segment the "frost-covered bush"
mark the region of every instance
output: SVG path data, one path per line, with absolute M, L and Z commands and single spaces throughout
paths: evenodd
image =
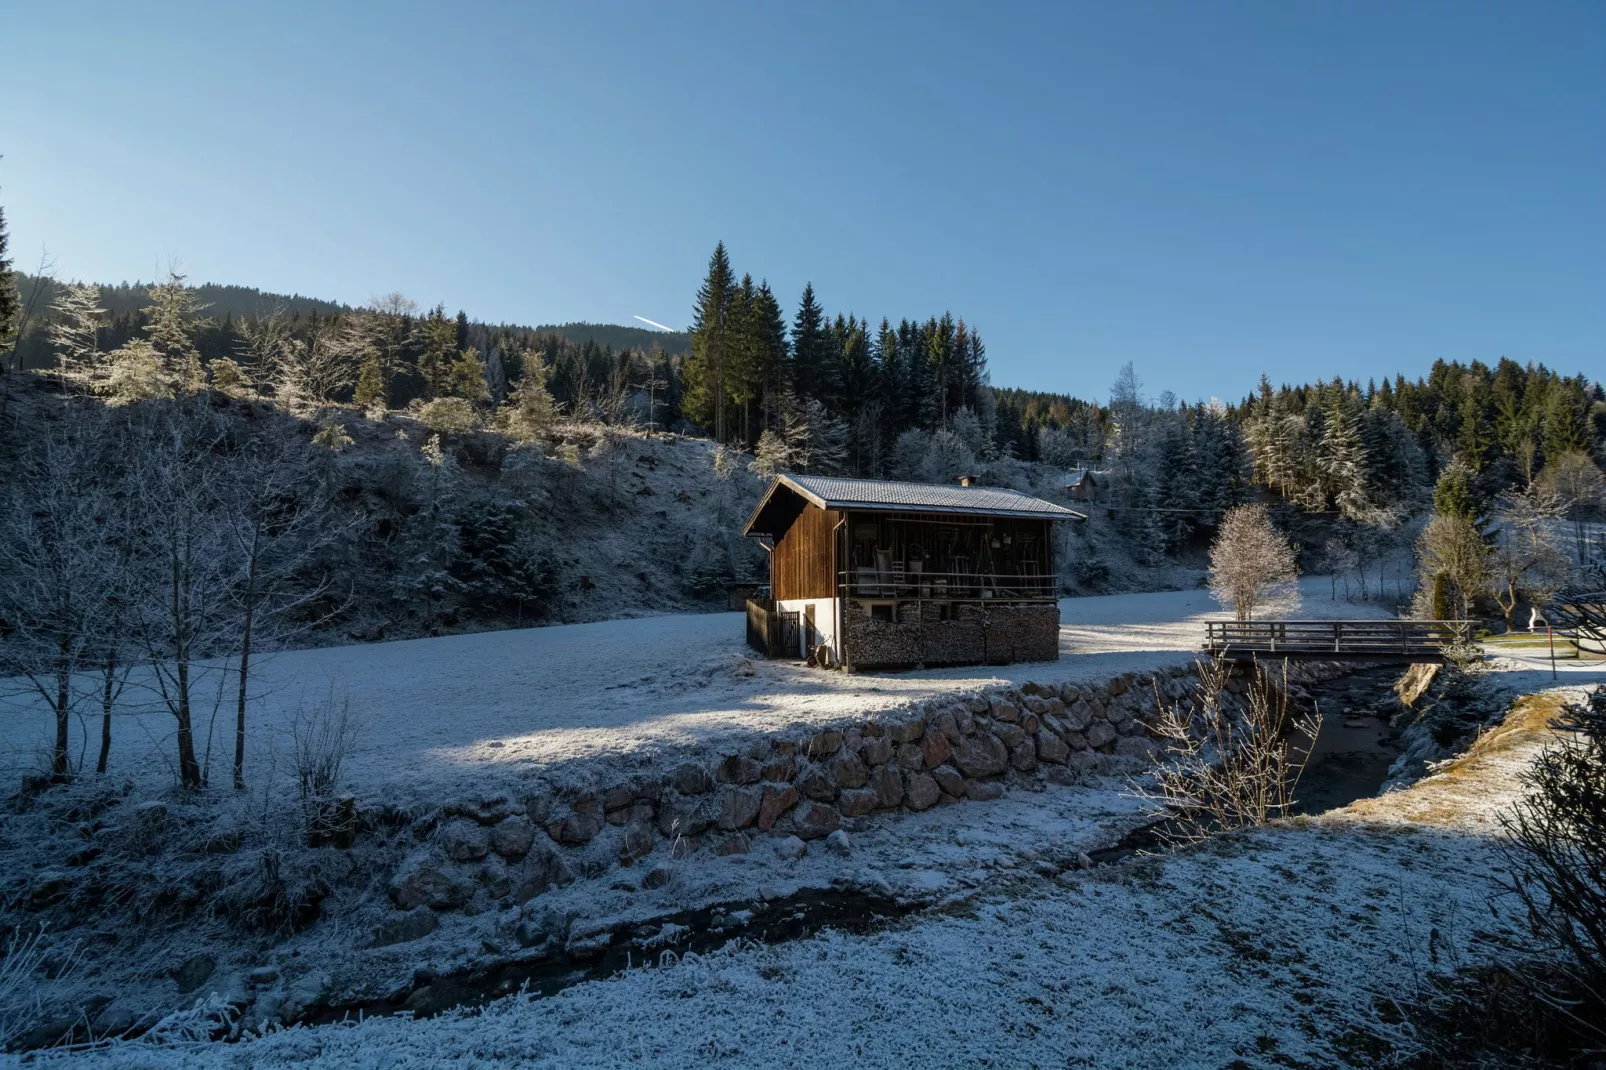
M 1606 1044 L 1606 688 L 1597 688 L 1586 704 L 1570 705 L 1558 725 L 1562 737 L 1539 757 L 1524 777 L 1530 791 L 1501 822 L 1507 836 L 1502 849 L 1510 871 L 1507 885 L 1526 907 L 1529 925 L 1542 949 L 1560 963 L 1561 983 L 1542 984 L 1538 994 Z

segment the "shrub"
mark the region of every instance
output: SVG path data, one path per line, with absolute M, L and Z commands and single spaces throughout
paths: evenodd
M 1526 973 L 1541 1001 L 1562 1012 L 1594 1036 L 1598 1044 L 1606 1044 L 1606 687 L 1597 687 L 1586 705 L 1570 704 L 1556 725 L 1563 733 L 1560 742 L 1547 748 L 1523 777 L 1531 792 L 1501 821 L 1506 835 L 1501 848 L 1509 869 L 1506 883 L 1526 908 L 1528 923 L 1542 953 L 1548 953 L 1559 967 L 1559 978 L 1547 979 L 1542 974 Z

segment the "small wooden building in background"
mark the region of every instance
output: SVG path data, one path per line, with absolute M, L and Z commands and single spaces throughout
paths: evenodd
M 770 556 L 770 599 L 749 602 L 749 642 L 769 656 L 800 656 L 825 665 L 858 668 L 978 664 L 1058 658 L 1058 573 L 1052 524 L 1085 516 L 1018 491 L 969 485 L 956 486 L 811 476 L 777 476 L 745 525 L 744 535 L 761 538 Z

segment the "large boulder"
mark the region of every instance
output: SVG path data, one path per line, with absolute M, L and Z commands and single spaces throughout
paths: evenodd
M 1067 760 L 1070 750 L 1069 745 L 1051 731 L 1044 730 L 1037 735 L 1037 756 L 1040 761 L 1052 764 L 1062 764 Z
M 625 828 L 621 838 L 619 855 L 621 864 L 628 866 L 650 854 L 654 848 L 655 838 L 650 827 L 641 823 L 632 823 Z
M 952 765 L 942 765 L 932 771 L 932 777 L 941 791 L 950 796 L 957 798 L 965 795 L 965 779 Z
M 840 827 L 840 816 L 834 807 L 817 802 L 809 801 L 800 805 L 795 812 L 795 834 L 801 839 L 806 841 L 823 838 Z
M 945 732 L 935 731 L 927 734 L 923 739 L 921 745 L 922 749 L 923 763 L 926 768 L 935 768 L 947 761 L 952 751 L 952 743 L 950 738 Z
M 823 758 L 835 753 L 842 747 L 842 733 L 835 731 L 826 731 L 817 734 L 808 741 L 807 752 L 810 757 Z
M 802 795 L 813 800 L 827 802 L 834 800 L 836 793 L 836 784 L 830 775 L 820 766 L 810 766 L 801 773 L 797 781 L 797 786 Z
M 901 802 L 904 794 L 903 777 L 897 768 L 889 765 L 884 765 L 876 768 L 871 777 L 871 787 L 875 794 L 878 808 L 890 808 L 898 806 Z
M 1026 735 L 1025 731 L 1017 724 L 1003 723 L 997 723 L 992 726 L 992 731 L 1007 748 L 1013 749 L 1019 746 Z
M 1008 764 L 1008 751 L 1000 740 L 990 733 L 979 733 L 962 740 L 954 749 L 951 761 L 968 777 L 982 777 L 998 775 L 1004 772 Z
M 554 842 L 567 845 L 580 845 L 588 842 L 600 832 L 603 823 L 595 813 L 571 813 L 569 814 L 550 818 L 547 827 L 548 834 Z
M 526 855 L 521 864 L 513 873 L 511 896 L 521 905 L 555 885 L 566 885 L 573 881 L 575 874 L 564 859 L 548 847 L 537 845 Z
M 857 817 L 869 814 L 876 808 L 878 800 L 876 791 L 869 788 L 843 790 L 838 800 L 838 806 L 842 815 L 849 817 Z
M 790 785 L 765 784 L 756 822 L 758 828 L 763 831 L 769 831 L 779 819 L 796 806 L 800 798 L 799 792 Z
M 912 718 L 888 727 L 888 734 L 893 742 L 900 744 L 915 742 L 924 736 L 926 729 L 926 724 L 923 718 Z
M 893 745 L 890 739 L 886 735 L 873 737 L 866 740 L 861 750 L 861 755 L 864 761 L 872 765 L 882 765 L 891 760 Z
M 926 774 L 915 774 L 910 776 L 904 796 L 905 803 L 911 810 L 922 811 L 936 805 L 942 793 L 934 776 Z
M 757 787 L 729 787 L 722 795 L 720 812 L 716 822 L 719 828 L 729 831 L 747 827 L 752 824 L 758 815 L 763 797 L 763 790 Z
M 725 758 L 720 764 L 716 772 L 716 778 L 719 782 L 745 785 L 756 783 L 761 779 L 763 767 L 759 761 L 745 755 L 732 755 Z
M 692 763 L 684 763 L 676 768 L 671 775 L 671 782 L 676 791 L 684 795 L 703 794 L 712 788 L 712 781 L 707 772 L 702 767 Z
M 521 815 L 515 815 L 492 827 L 489 836 L 490 847 L 499 855 L 510 860 L 517 860 L 523 858 L 531 848 L 535 830 L 527 818 Z
M 862 788 L 868 783 L 869 775 L 868 770 L 858 755 L 845 750 L 827 764 L 827 768 L 833 780 L 838 787 L 844 789 Z
M 700 800 L 678 800 L 660 805 L 657 818 L 659 832 L 667 838 L 699 835 L 713 825 L 717 817 L 717 812 L 711 805 Z
M 1010 758 L 1012 767 L 1023 772 L 1029 772 L 1037 769 L 1037 753 L 1033 739 L 1028 737 L 1023 739 L 1019 744 L 1012 749 Z
M 419 906 L 427 906 L 437 910 L 461 907 L 474 895 L 475 883 L 468 875 L 451 864 L 439 852 L 422 847 L 407 858 L 392 877 L 388 889 L 393 904 L 402 910 L 411 910 Z

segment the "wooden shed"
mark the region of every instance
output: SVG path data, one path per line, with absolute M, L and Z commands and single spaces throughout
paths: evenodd
M 1014 490 L 782 474 L 773 481 L 745 526 L 744 535 L 761 538 L 770 556 L 770 599 L 749 602 L 749 642 L 769 656 L 800 656 L 825 665 L 856 668 L 1049 660 L 1058 657 L 1058 572 L 1052 526 L 1055 521 L 1085 519 L 1081 514 Z

